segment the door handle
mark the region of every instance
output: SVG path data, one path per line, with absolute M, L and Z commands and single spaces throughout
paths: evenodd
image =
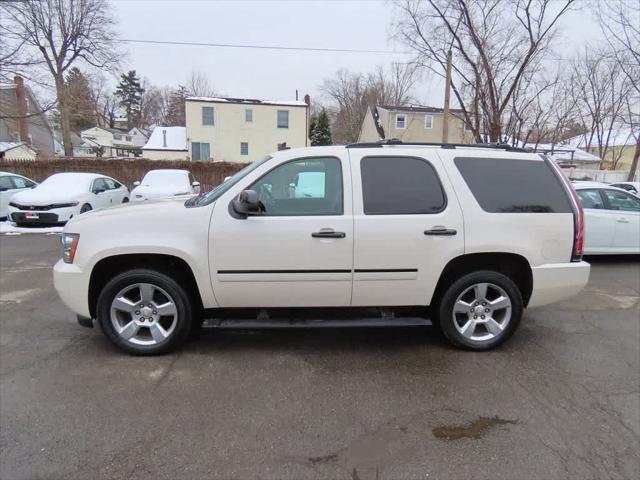
M 314 232 L 310 235 L 314 238 L 345 238 L 347 233 L 343 232 L 338 232 L 330 230 L 323 230 L 316 232 Z
M 619 223 L 629 223 L 629 220 L 625 219 L 627 218 L 621 217 L 623 218 L 618 218 L 616 221 Z
M 439 227 L 435 227 L 430 230 L 425 230 L 424 233 L 425 235 L 436 236 L 452 236 L 457 234 L 457 230 L 453 229 L 446 229 L 448 228 L 437 226 Z

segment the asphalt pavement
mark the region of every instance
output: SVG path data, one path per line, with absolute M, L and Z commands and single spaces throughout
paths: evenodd
M 51 267 L 60 255 L 58 235 L 0 236 L 0 479 L 28 479 L 388 479 L 616 479 L 640 477 L 640 261 L 637 257 L 595 259 L 588 288 L 568 302 L 527 310 L 519 330 L 505 346 L 492 352 L 474 353 L 455 350 L 431 330 L 422 328 L 341 330 L 205 331 L 177 354 L 148 358 L 130 357 L 116 350 L 98 330 L 81 328 L 53 290 Z

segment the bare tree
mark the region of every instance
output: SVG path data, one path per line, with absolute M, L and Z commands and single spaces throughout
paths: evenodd
M 112 29 L 114 24 L 105 0 L 25 0 L 18 2 L 3 2 L 0 6 L 3 18 L 2 27 L 3 31 L 22 43 L 22 48 L 27 48 L 42 59 L 54 81 L 58 102 L 65 155 L 72 156 L 73 148 L 71 141 L 69 115 L 65 91 L 65 72 L 79 61 L 101 69 L 117 63 L 119 57 L 112 40 L 116 37 Z
M 217 95 L 215 88 L 211 84 L 208 78 L 199 70 L 193 69 L 190 74 L 187 80 L 186 87 L 190 95 L 202 97 L 213 97 Z
M 632 94 L 635 98 L 629 97 L 623 121 L 631 128 L 631 134 L 635 140 L 635 149 L 628 177 L 629 182 L 633 180 L 638 167 L 640 156 L 640 116 L 638 112 L 640 101 L 640 4 L 634 0 L 613 0 L 607 3 L 597 4 L 597 13 L 603 33 L 612 49 L 622 71 L 629 81 Z
M 142 123 L 147 126 L 152 125 L 166 125 L 169 112 L 169 108 L 170 100 L 174 91 L 169 87 L 158 87 L 145 85 L 145 92 L 143 96 L 142 111 Z
M 387 72 L 381 65 L 372 73 L 366 75 L 361 73 L 353 73 L 343 69 L 338 71 L 332 78 L 324 80 L 320 88 L 330 101 L 329 111 L 331 111 L 333 139 L 335 143 L 347 143 L 356 141 L 359 135 L 362 124 L 368 108 L 373 105 L 408 105 L 412 100 L 411 91 L 417 80 L 417 69 L 415 64 L 409 64 L 393 63 Z
M 447 52 L 452 51 L 452 91 L 460 106 L 464 119 L 477 141 L 482 141 L 482 133 L 486 132 L 491 142 L 502 140 L 504 117 L 513 103 L 513 98 L 528 75 L 540 68 L 541 59 L 548 50 L 556 32 L 559 19 L 570 9 L 575 0 L 396 0 L 400 15 L 396 28 L 396 37 L 408 46 L 415 53 L 417 62 L 439 76 L 445 76 Z

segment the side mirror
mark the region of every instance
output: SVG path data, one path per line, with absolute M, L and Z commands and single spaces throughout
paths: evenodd
M 232 208 L 235 213 L 242 218 L 252 215 L 259 215 L 262 213 L 261 206 L 257 192 L 250 190 L 243 190 L 236 198 L 232 200 L 231 205 Z
M 134 186 L 132 187 L 136 187 L 140 185 L 142 183 L 139 181 L 134 181 L 132 185 Z
M 99 189 L 94 189 L 93 192 L 95 194 L 100 194 L 106 191 L 105 189 L 97 188 Z
M 200 182 L 196 181 L 195 181 L 191 184 L 194 190 L 194 192 L 199 194 L 200 192 Z
M 231 176 L 226 176 L 225 178 L 224 176 L 223 183 L 227 181 L 233 177 Z

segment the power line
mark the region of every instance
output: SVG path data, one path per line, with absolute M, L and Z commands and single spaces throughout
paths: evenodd
M 234 44 L 222 43 L 211 43 L 197 42 L 175 41 L 151 40 L 129 39 L 119 39 L 120 41 L 130 43 L 152 44 L 165 45 L 194 46 L 233 48 L 272 50 L 304 51 L 317 52 L 352 53 L 383 54 L 397 54 L 404 55 L 411 54 L 411 52 L 386 50 L 353 49 L 335 48 L 313 47 L 293 47 L 277 45 Z

